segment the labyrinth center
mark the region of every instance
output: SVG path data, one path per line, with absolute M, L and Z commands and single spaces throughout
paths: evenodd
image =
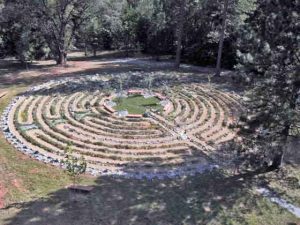
M 136 107 L 139 110 L 142 104 L 146 109 L 134 111 L 124 109 L 120 110 L 116 98 L 118 94 L 115 89 L 93 88 L 83 89 L 79 79 L 76 85 L 68 85 L 68 81 L 60 81 L 50 82 L 32 89 L 23 95 L 16 97 L 6 111 L 7 121 L 4 125 L 4 131 L 6 138 L 20 150 L 35 158 L 51 164 L 60 165 L 60 161 L 64 158 L 64 151 L 68 145 L 72 146 L 73 154 L 84 157 L 88 163 L 88 172 L 98 175 L 103 174 L 131 174 L 135 175 L 150 174 L 162 175 L 167 174 L 179 174 L 195 173 L 199 169 L 210 165 L 209 155 L 221 144 L 234 138 L 236 132 L 229 127 L 235 120 L 241 109 L 237 95 L 211 88 L 205 85 L 198 84 L 180 85 L 169 88 L 169 93 L 158 87 L 153 88 L 153 96 L 145 96 L 146 89 L 137 87 L 124 89 L 125 100 L 133 96 L 138 97 L 138 101 L 145 98 L 147 105 L 140 101 Z M 148 107 L 147 98 L 157 98 L 154 103 L 149 103 L 152 107 Z M 135 107 L 135 102 L 131 101 L 128 107 Z M 60 86 L 66 85 L 66 90 Z

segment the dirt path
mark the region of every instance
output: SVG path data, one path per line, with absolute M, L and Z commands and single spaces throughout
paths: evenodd
M 105 72 L 119 72 L 129 70 L 134 68 L 135 66 L 116 61 L 107 59 L 103 60 L 104 59 L 90 59 L 92 60 L 77 58 L 72 58 L 73 61 L 69 61 L 66 67 L 57 66 L 53 60 L 41 61 L 35 61 L 29 66 L 29 70 L 21 66 L 15 62 L 13 63 L 8 60 L 0 60 L 0 95 L 1 93 L 1 88 L 9 87 L 16 84 L 23 85 L 32 85 L 59 77 L 66 76 L 82 75 L 86 75 Z
M 8 60 L 0 60 L 0 93 L 2 88 L 8 87 L 12 85 L 20 84 L 27 85 L 31 85 L 53 79 L 58 77 L 80 75 L 88 75 L 97 73 L 101 74 L 102 73 L 121 72 L 138 69 L 151 70 L 160 69 L 158 70 L 174 69 L 173 62 L 169 60 L 157 61 L 154 60 L 150 57 L 141 56 L 130 58 L 124 58 L 122 53 L 114 52 L 102 52 L 96 57 L 84 57 L 83 52 L 68 53 L 69 60 L 66 67 L 57 66 L 54 60 L 34 61 L 29 65 L 28 69 L 18 63 L 18 61 L 10 59 Z M 214 68 L 210 68 L 183 64 L 179 67 L 183 71 L 189 71 L 201 74 L 205 74 L 205 80 L 208 74 L 214 74 Z M 222 74 L 223 75 L 222 79 L 232 72 L 230 71 L 223 71 Z

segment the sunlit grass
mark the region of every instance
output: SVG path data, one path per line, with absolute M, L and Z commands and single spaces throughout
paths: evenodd
M 113 100 L 118 104 L 113 108 L 116 109 L 118 111 L 127 110 L 129 114 L 141 114 L 145 113 L 147 109 L 150 110 L 150 109 L 159 110 L 162 108 L 160 104 L 158 103 L 160 102 L 158 98 L 154 97 L 146 98 L 143 97 L 145 96 L 138 95 L 134 95 L 124 98 L 117 98 Z

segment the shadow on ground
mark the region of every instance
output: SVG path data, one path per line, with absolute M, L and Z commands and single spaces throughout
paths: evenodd
M 243 224 L 242 215 L 234 214 L 233 207 L 238 204 L 241 199 L 248 199 L 251 208 L 255 208 L 256 200 L 252 197 L 250 198 L 247 190 L 240 181 L 225 178 L 221 173 L 214 171 L 209 173 L 196 176 L 175 179 L 150 181 L 134 180 L 121 178 L 105 177 L 98 178 L 92 192 L 86 195 L 82 194 L 75 194 L 65 189 L 62 189 L 50 194 L 47 198 L 37 200 L 19 205 L 19 210 L 15 216 L 3 222 L 7 225 L 45 225 L 49 224 L 54 225 L 103 225 L 107 224 L 130 225 L 154 225 L 199 224 L 229 224 L 232 218 L 240 224 Z
M 169 60 L 158 62 L 154 60 L 148 59 L 118 58 L 114 58 L 115 54 L 110 55 L 107 53 L 96 57 L 72 57 L 66 67 L 60 67 L 56 65 L 54 61 L 48 61 L 34 62 L 28 65 L 28 70 L 16 60 L 0 60 L 0 88 L 7 88 L 13 85 L 36 85 L 51 80 L 69 77 L 81 77 L 86 75 L 101 74 L 99 75 L 115 74 L 132 71 L 142 71 L 146 72 L 165 71 L 183 74 L 189 74 L 187 79 L 183 82 L 187 83 L 194 82 L 208 83 L 208 75 L 213 75 L 215 69 L 211 68 L 198 67 L 184 68 L 179 70 L 175 70 Z M 211 78 L 211 82 L 233 90 L 240 90 L 240 83 L 235 84 L 231 78 L 231 72 L 227 70 L 226 74 L 230 74 L 219 78 Z

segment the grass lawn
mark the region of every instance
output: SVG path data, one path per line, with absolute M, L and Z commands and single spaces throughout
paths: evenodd
M 88 195 L 72 195 L 64 189 L 50 193 L 47 197 L 38 199 L 21 204 L 19 209 L 9 209 L 7 215 L 0 216 L 0 224 L 21 225 L 25 224 L 34 225 L 70 225 L 114 224 L 151 225 L 194 225 L 200 224 L 223 225 L 235 225 L 239 224 L 260 225 L 285 225 L 300 222 L 293 215 L 275 205 L 268 200 L 255 193 L 251 188 L 251 184 L 238 181 L 231 181 L 218 171 L 197 176 L 175 179 L 150 181 L 107 177 L 96 179 L 95 189 Z
M 286 165 L 282 171 L 286 174 L 276 179 L 276 177 L 272 177 L 272 174 L 271 174 L 265 178 L 265 179 L 269 181 L 268 186 L 278 193 L 281 197 L 293 204 L 299 207 L 300 207 L 300 182 L 299 184 L 300 178 L 300 171 L 299 166 Z
M 113 100 L 118 104 L 113 108 L 118 111 L 125 110 L 127 110 L 129 114 L 141 114 L 145 113 L 146 109 L 150 109 L 159 110 L 162 108 L 160 104 L 159 105 L 160 100 L 159 99 L 155 97 L 145 98 L 143 96 L 139 95 L 132 95 L 125 98 L 117 98 Z

